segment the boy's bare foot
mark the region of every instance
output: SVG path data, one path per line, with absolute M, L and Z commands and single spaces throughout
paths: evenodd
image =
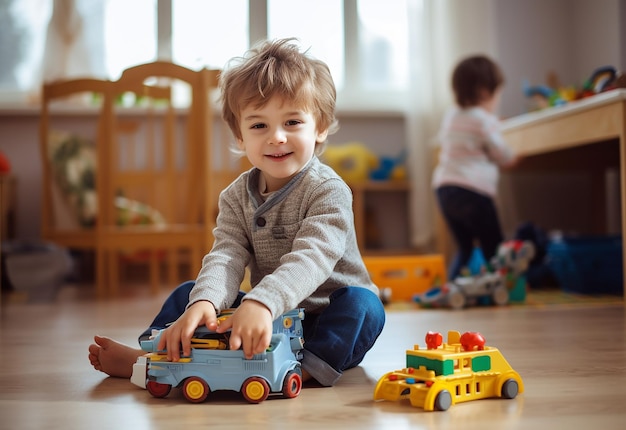
M 133 366 L 139 356 L 145 355 L 145 351 L 128 346 L 107 337 L 95 336 L 94 339 L 95 343 L 89 346 L 89 361 L 95 369 L 103 372 L 113 377 L 130 378 L 132 374 Z
M 309 372 L 303 369 L 302 370 L 302 378 L 303 382 L 306 382 L 312 379 L 312 377 Z

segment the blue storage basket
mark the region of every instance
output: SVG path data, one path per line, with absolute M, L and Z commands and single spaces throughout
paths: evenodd
M 621 236 L 601 236 L 597 237 L 565 237 L 551 240 L 548 245 L 547 252 L 547 264 L 554 274 L 561 288 L 565 291 L 586 294 L 623 294 L 623 259 L 622 240 Z

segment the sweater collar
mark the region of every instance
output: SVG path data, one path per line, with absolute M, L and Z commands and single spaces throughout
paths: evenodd
M 264 207 L 268 208 L 283 200 L 295 185 L 308 171 L 313 165 L 319 163 L 318 158 L 314 155 L 300 172 L 294 176 L 291 180 L 280 189 L 270 195 L 269 198 L 265 201 L 259 190 L 259 184 L 261 172 L 257 167 L 253 168 L 250 172 L 247 183 L 247 191 L 256 209 L 260 209 Z

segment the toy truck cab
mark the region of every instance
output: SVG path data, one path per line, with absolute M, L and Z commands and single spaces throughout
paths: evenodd
M 302 374 L 300 366 L 301 352 L 303 345 L 301 320 L 305 317 L 302 309 L 296 309 L 282 315 L 274 321 L 270 346 L 262 354 L 256 354 L 250 359 L 245 358 L 242 350 L 228 350 L 228 337 L 209 331 L 205 328 L 197 330 L 192 341 L 191 354 L 175 362 L 168 361 L 166 351 L 155 351 L 159 340 L 160 332 L 152 339 L 141 342 L 142 348 L 149 353 L 138 359 L 134 366 L 131 382 L 148 390 L 154 397 L 167 397 L 172 387 L 181 387 L 185 398 L 190 402 L 197 403 L 204 401 L 211 391 L 226 390 L 239 391 L 250 403 L 260 403 L 271 394 L 281 394 L 285 397 L 292 398 L 298 396 L 302 385 Z M 220 319 L 230 316 L 221 314 Z
M 523 383 L 519 374 L 514 371 L 497 348 L 484 345 L 484 338 L 478 333 L 465 333 L 462 337 L 458 331 L 449 331 L 448 342 L 442 345 L 441 341 L 433 343 L 432 339 L 442 339 L 441 335 L 430 333 L 426 337 L 427 349 L 420 349 L 417 344 L 412 350 L 406 350 L 406 368 L 387 373 L 380 378 L 375 388 L 374 400 L 392 400 L 409 399 L 412 406 L 422 408 L 426 411 L 445 411 L 452 405 L 457 403 L 494 397 L 512 399 L 523 391 Z
M 424 293 L 415 295 L 413 298 L 415 302 L 425 305 L 446 306 L 455 309 L 463 309 L 468 303 L 472 303 L 481 298 L 490 298 L 495 305 L 504 306 L 509 302 L 509 292 L 502 276 L 499 272 L 487 272 L 473 276 L 460 276 L 453 280 L 448 282 L 442 286 L 434 287 Z
M 479 303 L 492 303 L 499 306 L 505 305 L 511 301 L 523 301 L 526 293 L 526 284 L 524 273 L 535 254 L 533 243 L 529 241 L 512 240 L 501 243 L 496 256 L 492 258 L 491 268 L 487 265 L 480 249 L 476 248 L 468 265 L 469 274 L 464 274 L 441 285 L 437 285 L 422 293 L 413 295 L 413 301 L 426 306 L 444 306 L 456 309 L 462 309 L 467 305 Z
M 474 300 L 481 297 L 490 297 L 496 305 L 502 306 L 507 304 L 509 300 L 509 292 L 505 285 L 502 275 L 498 272 L 489 272 L 471 277 L 459 277 L 450 283 L 449 288 L 449 293 L 447 299 L 449 306 L 455 309 L 460 309 L 464 307 L 468 301 Z

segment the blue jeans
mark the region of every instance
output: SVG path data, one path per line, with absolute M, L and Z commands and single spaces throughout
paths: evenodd
M 378 296 L 374 293 L 364 288 L 347 286 L 339 289 L 330 294 L 330 303 L 321 313 L 315 314 L 305 313 L 303 327 L 305 343 L 303 353 L 302 368 L 323 386 L 333 386 L 341 376 L 343 371 L 357 366 L 372 347 L 382 330 L 385 322 L 385 310 Z M 160 330 L 180 317 L 188 304 L 189 294 L 195 283 L 194 281 L 187 281 L 176 288 L 166 300 L 148 329 L 141 334 L 140 340 L 148 337 L 153 329 Z M 241 292 L 231 307 L 238 307 L 245 293 Z
M 436 191 L 437 198 L 443 216 L 457 246 L 457 252 L 448 269 L 448 279 L 455 279 L 460 273 L 462 268 L 468 264 L 476 241 L 481 249 L 485 258 L 489 262 L 496 253 L 499 245 L 503 240 L 503 236 L 496 208 L 492 198 L 458 186 L 441 186 Z

